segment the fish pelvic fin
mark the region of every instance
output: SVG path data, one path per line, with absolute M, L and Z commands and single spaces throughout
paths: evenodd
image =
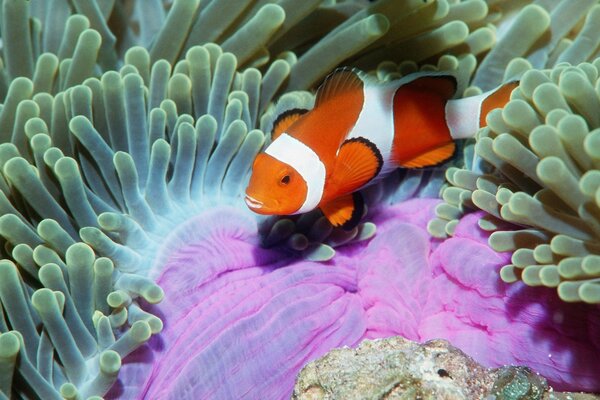
M 345 230 L 350 230 L 357 226 L 363 214 L 364 208 L 364 202 L 362 196 L 359 192 L 355 192 L 337 198 L 321 206 L 320 209 L 331 224 L 335 227 L 340 227 Z

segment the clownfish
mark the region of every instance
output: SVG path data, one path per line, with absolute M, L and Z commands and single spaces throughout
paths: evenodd
M 439 164 L 451 158 L 456 150 L 454 140 L 472 137 L 485 125 L 485 117 L 491 110 L 505 105 L 518 82 L 510 82 L 481 95 L 460 99 L 452 99 L 457 89 L 457 77 L 450 73 L 425 72 L 411 74 L 393 82 L 381 83 L 372 82 L 359 71 L 343 68 L 335 71 L 327 77 L 317 91 L 314 108 L 310 110 L 293 109 L 280 114 L 273 123 L 271 144 L 255 158 L 245 198 L 246 205 L 255 213 L 267 215 L 288 215 L 305 213 L 319 207 L 332 225 L 351 230 L 359 221 L 363 210 L 362 196 L 357 192 L 397 168 L 419 168 Z

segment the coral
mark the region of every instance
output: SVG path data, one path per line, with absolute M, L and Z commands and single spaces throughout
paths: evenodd
M 517 367 L 504 367 L 499 369 L 499 375 L 492 389 L 492 391 L 498 400 L 542 400 L 544 393 L 547 389 L 547 385 L 544 379 L 532 372 L 529 368 Z
M 526 367 L 508 366 L 496 369 L 484 368 L 462 352 L 444 340 L 434 340 L 421 344 L 397 336 L 390 338 L 364 341 L 356 348 L 334 349 L 321 358 L 306 365 L 298 376 L 292 396 L 292 400 L 369 398 L 375 400 L 387 400 L 409 398 L 419 398 L 425 400 L 448 399 L 463 400 L 488 398 L 502 400 L 530 400 L 555 399 L 557 394 L 561 398 L 569 398 L 570 393 L 557 393 L 548 387 L 546 380 Z
M 407 398 L 419 398 L 425 400 L 433 400 L 442 398 L 461 400 L 480 398 L 485 398 L 494 382 L 495 376 L 494 372 L 479 365 L 459 350 L 443 340 L 430 341 L 422 344 L 412 342 L 401 337 L 394 337 L 380 340 L 365 340 L 356 348 L 334 349 L 321 358 L 306 365 L 299 374 L 291 400 L 350 398 L 367 398 L 375 400 L 387 400 Z

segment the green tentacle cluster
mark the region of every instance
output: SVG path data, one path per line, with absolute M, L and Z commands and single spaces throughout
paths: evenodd
M 444 202 L 436 210 L 437 218 L 430 222 L 429 231 L 438 238 L 452 235 L 460 217 L 468 210 L 480 209 L 488 213 L 480 222 L 481 228 L 496 231 L 490 238 L 490 245 L 498 251 L 513 251 L 512 264 L 502 268 L 501 275 L 506 282 L 521 280 L 528 285 L 556 287 L 560 297 L 566 301 L 600 302 L 599 271 L 592 266 L 596 256 L 597 239 L 595 190 L 591 180 L 598 166 L 592 161 L 594 131 L 598 126 L 598 61 L 581 63 L 575 68 L 570 64 L 598 58 L 600 40 L 593 34 L 600 11 L 596 1 L 585 1 L 578 4 L 560 2 L 547 11 L 538 6 L 528 6 L 516 14 L 502 39 L 487 55 L 475 73 L 472 86 L 465 91 L 466 95 L 495 87 L 503 81 L 521 77 L 520 85 L 504 108 L 492 111 L 487 118 L 488 127 L 479 132 L 476 145 L 464 168 L 453 167 L 447 170 L 446 176 L 450 185 L 441 191 Z M 507 221 L 524 228 L 516 231 L 506 231 L 502 221 Z
M 520 85 L 513 93 L 510 101 L 504 108 L 492 111 L 487 118 L 488 126 L 479 132 L 475 155 L 482 160 L 486 173 L 455 168 L 448 169 L 447 177 L 452 186 L 444 190 L 443 197 L 446 202 L 437 209 L 438 218 L 429 225 L 434 233 L 442 223 L 448 232 L 453 229 L 457 216 L 466 208 L 481 209 L 488 214 L 479 222 L 482 228 L 495 231 L 490 237 L 490 244 L 496 251 L 513 251 L 511 263 L 501 269 L 501 278 L 508 282 L 520 280 L 529 285 L 555 287 L 560 297 L 566 301 L 600 302 L 600 197 L 596 194 L 600 184 L 598 141 L 600 122 L 596 111 L 600 106 L 599 61 L 584 63 L 574 67 L 562 62 L 551 70 L 530 70 L 523 74 Z M 521 228 L 516 230 L 507 230 L 502 221 L 510 222 Z
M 289 0 L 267 1 L 223 1 L 173 0 L 168 11 L 160 0 L 107 1 L 103 2 L 77 1 L 5 0 L 2 7 L 2 36 L 4 40 L 2 81 L 6 87 L 17 76 L 56 75 L 60 83 L 55 89 L 65 88 L 81 82 L 99 68 L 106 70 L 118 68 L 128 49 L 137 45 L 147 49 L 153 62 L 163 59 L 175 66 L 192 47 L 213 42 L 221 45 L 224 51 L 234 54 L 242 67 L 263 67 L 278 59 L 288 60 L 293 64 L 287 88 L 291 90 L 306 89 L 316 84 L 337 65 L 352 63 L 364 69 L 372 69 L 382 60 L 422 62 L 445 53 L 481 55 L 494 46 L 494 27 L 488 24 L 501 14 L 491 13 L 485 0 L 445 0 L 433 1 L 411 0 L 399 5 L 394 0 L 382 0 L 365 7 L 361 2 L 312 0 L 299 3 Z
M 310 88 L 319 82 L 329 71 L 342 62 L 367 67 L 385 59 L 395 59 L 393 47 L 414 47 L 414 43 L 429 44 L 446 40 L 448 33 L 453 33 L 453 43 L 438 43 L 430 56 L 436 57 L 452 48 L 455 53 L 468 53 L 474 37 L 487 38 L 487 43 L 480 46 L 481 52 L 493 45 L 493 34 L 469 36 L 465 31 L 477 29 L 487 18 L 488 8 L 483 0 L 473 0 L 464 5 L 454 1 L 429 2 L 413 1 L 397 8 L 392 1 L 381 1 L 365 7 L 357 3 L 310 1 L 300 6 L 290 1 L 264 2 L 227 2 L 173 1 L 168 12 L 160 1 L 112 1 L 96 5 L 87 1 L 45 3 L 33 0 L 30 6 L 16 0 L 7 0 L 3 5 L 5 19 L 18 14 L 22 20 L 5 21 L 3 36 L 18 35 L 31 52 L 19 52 L 18 59 L 6 60 L 6 64 L 18 63 L 27 64 L 27 68 L 16 65 L 3 71 L 7 112 L 0 119 L 6 138 L 15 127 L 19 149 L 23 151 L 23 122 L 37 114 L 33 102 L 40 108 L 38 113 L 48 126 L 62 124 L 58 131 L 68 131 L 67 121 L 55 116 L 67 112 L 88 117 L 110 103 L 130 105 L 118 94 L 119 83 L 114 73 L 105 75 L 100 83 L 114 88 L 101 95 L 98 85 L 99 70 L 120 68 L 121 78 L 131 73 L 140 76 L 148 89 L 147 111 L 162 107 L 173 129 L 175 112 L 198 117 L 208 112 L 220 122 L 226 117 L 224 108 L 229 96 L 241 102 L 232 102 L 230 121 L 248 101 L 248 111 L 242 111 L 246 129 L 258 128 L 260 116 L 268 109 L 272 98 L 285 90 Z M 293 250 L 321 249 L 317 256 L 310 250 L 311 258 L 323 260 L 333 257 L 333 248 L 308 238 L 307 231 L 301 233 L 289 228 L 274 231 L 264 243 L 282 243 L 293 237 L 289 244 Z M 113 132 L 125 118 L 122 110 L 108 120 L 93 121 L 93 126 L 105 137 L 111 138 L 108 144 L 114 150 L 124 150 L 125 140 Z M 61 149 L 74 146 L 68 136 L 59 134 L 53 137 Z M 23 33 L 28 19 L 37 27 L 51 27 L 32 35 Z M 13 117 L 21 100 L 30 100 L 17 121 Z M 217 68 L 224 78 L 215 77 L 216 84 L 210 89 L 208 82 Z M 375 227 L 367 224 L 366 231 L 365 239 L 373 235 Z M 20 75 L 28 77 L 33 81 L 33 89 L 26 80 L 12 78 Z M 219 54 L 224 52 L 228 54 L 219 65 L 215 64 Z M 322 32 L 304 28 L 317 22 Z M 407 59 L 423 60 L 409 50 Z M 159 104 L 165 94 L 173 103 Z M 245 72 L 232 74 L 226 72 L 243 68 Z M 203 49 L 191 51 L 198 44 L 206 44 Z M 210 69 L 205 68 L 207 57 L 211 60 Z M 128 77 L 129 85 L 134 86 L 134 78 Z M 160 119 L 158 110 L 151 118 Z M 72 156 L 72 152 L 63 150 L 65 155 Z M 119 67 L 121 57 L 126 63 Z M 259 124 L 265 132 L 269 127 Z M 209 43 L 221 43 L 222 48 Z
M 189 218 L 209 207 L 228 205 L 244 207 L 241 197 L 253 158 L 263 146 L 266 136 L 258 129 L 253 129 L 291 71 L 285 60 L 274 61 L 264 74 L 252 67 L 239 72 L 236 57 L 213 44 L 192 47 L 174 68 L 163 59 L 151 64 L 149 52 L 140 46 L 128 50 L 121 71 L 110 71 L 54 94 L 44 93 L 43 100 L 33 92 L 34 82 L 24 76 L 13 80 L 0 115 L 0 123 L 7 128 L 5 140 L 0 146 L 0 236 L 5 244 L 2 252 L 4 267 L 0 272 L 6 285 L 0 299 L 4 311 L 1 328 L 2 335 L 20 335 L 18 351 L 30 357 L 31 369 L 7 356 L 6 370 L 27 378 L 28 385 L 12 388 L 13 392 L 31 391 L 40 397 L 103 395 L 114 381 L 120 360 L 163 328 L 160 319 L 141 308 L 139 300 L 154 304 L 162 299 L 162 290 L 148 277 L 165 231 L 173 232 Z M 285 245 L 314 259 L 332 258 L 335 246 L 372 236 L 374 228 L 370 223 L 346 235 L 310 218 L 294 228 Z M 282 221 L 265 230 L 265 244 L 282 243 Z M 13 354 L 15 340 L 7 338 L 7 354 Z M 30 325 L 22 325 L 22 315 L 29 315 Z M 107 370 L 111 380 L 94 372 Z M 35 332 L 38 325 L 47 336 Z M 50 372 L 39 371 L 45 364 Z
M 82 243 L 71 244 L 62 256 L 46 242 L 33 247 L 22 242 L 13 249 L 14 262 L 7 259 L 0 261 L 0 299 L 4 312 L 0 317 L 0 359 L 1 378 L 0 389 L 5 394 L 16 393 L 21 396 L 53 399 L 103 396 L 116 380 L 122 359 L 163 328 L 160 319 L 141 310 L 133 301 L 139 297 L 154 303 L 162 299 L 162 290 L 152 282 L 137 282 L 143 291 L 137 292 L 113 279 L 115 268 L 111 259 L 96 256 L 90 247 Z M 110 299 L 120 292 L 127 293 L 129 304 L 110 304 Z M 14 387 L 13 375 L 19 376 L 22 383 Z M 124 274 L 119 280 L 127 279 Z

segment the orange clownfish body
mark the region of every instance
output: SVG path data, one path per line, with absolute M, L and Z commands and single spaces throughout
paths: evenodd
M 287 215 L 304 213 L 319 207 L 333 225 L 351 228 L 359 222 L 363 202 L 357 191 L 398 167 L 417 168 L 439 164 L 452 156 L 455 150 L 454 139 L 473 137 L 480 127 L 485 126 L 485 117 L 489 111 L 505 105 L 517 83 L 508 83 L 495 90 L 474 97 L 452 100 L 457 88 L 456 76 L 445 73 L 415 73 L 393 82 L 380 84 L 369 82 L 357 70 L 341 69 L 328 76 L 317 92 L 314 109 L 310 110 L 290 110 L 280 115 L 275 121 L 272 134 L 272 143 L 255 159 L 245 199 L 249 208 L 258 214 Z

